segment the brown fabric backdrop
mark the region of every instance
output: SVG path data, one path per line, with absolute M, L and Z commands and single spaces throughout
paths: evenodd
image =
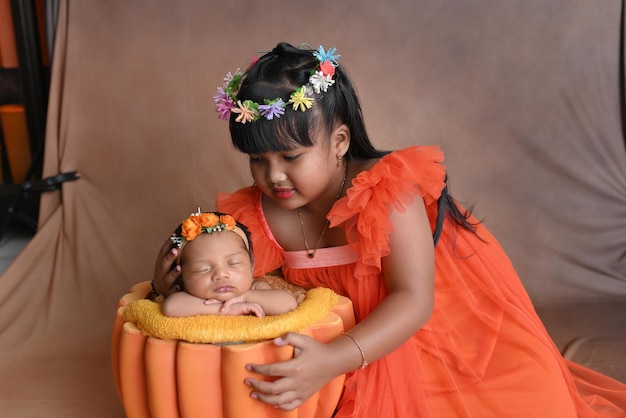
M 567 0 L 471 0 L 452 4 L 433 0 L 284 2 L 279 0 L 211 2 L 200 0 L 183 1 L 65 0 L 60 3 L 47 131 L 44 176 L 77 169 L 81 178 L 43 197 L 39 232 L 0 279 L 0 410 L 5 417 L 123 417 L 109 371 L 109 339 L 117 298 L 136 282 L 150 279 L 157 250 L 176 224 L 197 206 L 212 209 L 215 192 L 233 190 L 251 182 L 246 159 L 231 148 L 226 124 L 215 117 L 212 98 L 226 73 L 245 66 L 255 51 L 269 50 L 279 41 L 336 47 L 360 94 L 371 135 L 379 148 L 391 149 L 416 144 L 440 144 L 446 153 L 452 193 L 475 210 L 505 246 L 537 306 L 545 311 L 550 331 L 564 342 L 601 328 L 604 337 L 626 341 L 626 157 L 620 109 L 623 76 L 620 72 L 621 1 Z M 606 315 L 583 330 L 573 330 L 571 311 L 589 318 L 579 307 L 604 307 Z M 608 356 L 607 364 L 624 361 Z

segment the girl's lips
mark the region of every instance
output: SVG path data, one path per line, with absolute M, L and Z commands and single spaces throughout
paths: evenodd
M 274 196 L 279 199 L 287 199 L 291 197 L 295 192 L 295 190 L 291 188 L 287 189 L 281 188 L 282 189 L 274 188 L 273 191 Z

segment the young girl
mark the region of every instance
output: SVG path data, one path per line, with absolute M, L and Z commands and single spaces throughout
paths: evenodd
M 253 279 L 253 265 L 252 246 L 248 229 L 229 215 L 216 212 L 203 213 L 198 210 L 182 222 L 171 239 L 178 251 L 176 264 L 181 266 L 181 291 L 169 295 L 162 304 L 162 314 L 175 317 L 208 314 L 236 315 L 253 314 L 259 317 L 289 312 L 297 307 L 296 298 L 286 290 L 274 289 L 266 281 Z
M 250 156 L 250 166 L 255 185 L 218 198 L 218 207 L 237 216 L 251 228 L 256 249 L 255 275 L 280 269 L 287 281 L 305 287 L 325 286 L 353 300 L 357 325 L 327 345 L 293 332 L 275 340 L 275 344 L 295 346 L 294 359 L 276 364 L 249 364 L 247 369 L 271 379 L 246 379 L 254 398 L 286 410 L 295 409 L 333 377 L 348 372 L 344 390 L 336 410 L 336 417 L 387 417 L 506 416 L 533 417 L 624 416 L 626 409 L 626 386 L 607 377 L 564 360 L 546 332 L 507 256 L 487 229 L 448 195 L 442 152 L 436 147 L 418 146 L 388 153 L 375 149 L 367 135 L 357 96 L 334 50 L 298 48 L 282 42 L 242 73 L 229 74 L 216 99 L 220 118 L 228 119 L 233 145 Z M 169 293 L 180 269 L 169 269 L 179 253 L 165 245 L 156 262 L 154 284 L 160 293 Z

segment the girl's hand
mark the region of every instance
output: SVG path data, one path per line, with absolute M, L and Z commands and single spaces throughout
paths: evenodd
M 263 381 L 249 377 L 244 382 L 253 389 L 250 396 L 267 404 L 275 406 L 284 410 L 292 410 L 298 407 L 339 373 L 334 373 L 338 366 L 333 363 L 335 358 L 332 354 L 332 350 L 326 345 L 302 334 L 288 333 L 284 336 L 274 340 L 274 344 L 278 346 L 290 345 L 294 346 L 294 357 L 288 361 L 264 365 L 247 364 L 246 369 L 255 373 L 279 378 L 272 382 Z
M 172 243 L 169 238 L 162 246 L 157 257 L 153 277 L 153 283 L 156 290 L 160 295 L 168 296 L 170 294 L 181 290 L 179 285 L 177 284 L 177 280 L 180 276 L 181 272 L 180 266 L 172 267 L 178 255 L 178 249 L 172 247 Z

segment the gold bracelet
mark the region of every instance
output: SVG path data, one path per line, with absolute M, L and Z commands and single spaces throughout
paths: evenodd
M 367 359 L 366 361 L 364 350 L 360 344 L 354 337 L 347 333 L 342 333 L 342 335 L 344 335 L 350 338 L 356 345 L 360 352 L 362 360 L 362 362 L 359 368 L 362 370 L 366 368 L 368 365 Z

